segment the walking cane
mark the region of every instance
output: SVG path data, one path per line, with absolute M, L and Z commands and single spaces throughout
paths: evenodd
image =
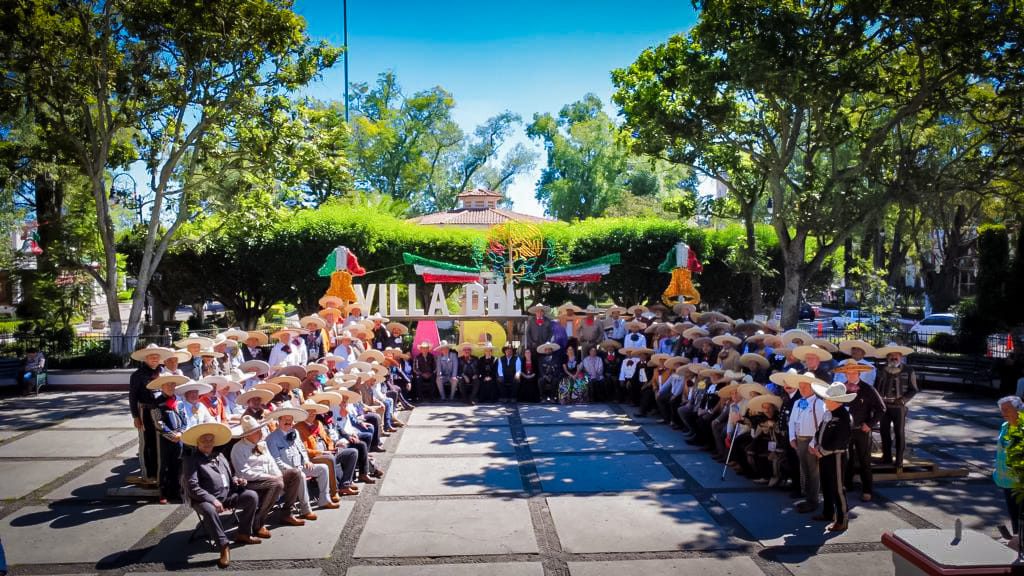
M 729 462 L 731 458 L 732 451 L 735 444 L 735 439 L 733 439 L 730 444 L 726 460 L 725 461 L 721 475 L 720 480 L 724 481 L 727 469 L 728 469 Z

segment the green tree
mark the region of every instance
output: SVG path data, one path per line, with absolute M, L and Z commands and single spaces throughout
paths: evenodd
M 876 176 L 880 155 L 893 152 L 884 145 L 904 120 L 927 111 L 938 113 L 952 102 L 962 104 L 972 82 L 991 77 L 994 51 L 1012 52 L 1014 34 L 1021 29 L 1021 14 L 1008 2 L 996 2 L 983 11 L 967 0 L 949 0 L 939 3 L 836 3 L 819 1 L 783 4 L 761 0 L 701 1 L 700 21 L 688 34 L 671 37 L 666 43 L 645 51 L 629 68 L 614 71 L 615 99 L 626 118 L 624 130 L 644 152 L 689 164 L 724 152 L 747 156 L 775 206 L 773 221 L 784 259 L 783 325 L 795 325 L 803 280 L 821 269 L 828 257 L 837 251 L 860 223 L 876 217 L 888 207 L 893 190 L 879 185 Z
M 527 128 L 528 136 L 543 143 L 547 156 L 547 161 L 536 187 L 536 197 L 544 206 L 548 214 L 561 220 L 580 220 L 601 215 L 627 193 L 623 178 L 627 165 L 626 150 L 615 140 L 616 126 L 603 110 L 600 98 L 588 93 L 583 99 L 563 107 L 556 118 L 549 114 L 535 114 L 532 122 Z
M 521 118 L 517 115 L 506 111 L 488 119 L 467 136 L 452 118 L 455 101 L 451 94 L 439 86 L 405 96 L 395 74 L 389 71 L 379 75 L 375 85 L 354 84 L 352 154 L 356 187 L 363 191 L 379 193 L 408 203 L 414 213 L 454 208 L 458 194 L 468 188 L 482 186 L 501 192 L 518 175 L 531 169 L 534 161 L 533 153 L 521 146 L 513 146 L 502 158 L 498 152 Z
M 5 88 L 14 95 L 4 102 L 29 107 L 44 136 L 64 148 L 88 182 L 96 208 L 95 223 L 105 252 L 99 270 L 88 269 L 105 290 L 111 323 L 112 347 L 115 353 L 134 347 L 149 282 L 181 225 L 203 209 L 203 201 L 186 182 L 204 156 L 237 121 L 257 114 L 268 97 L 299 88 L 336 61 L 340 51 L 308 40 L 304 23 L 286 0 L 229 0 L 213 3 L 170 3 L 153 0 L 77 0 L 54 5 L 42 1 L 28 0 L 5 5 L 5 24 L 0 40 Z M 111 214 L 108 182 L 110 171 L 122 169 L 137 160 L 143 163 L 150 177 L 147 187 L 151 206 L 132 306 L 127 322 L 122 320 L 117 300 L 116 239 Z

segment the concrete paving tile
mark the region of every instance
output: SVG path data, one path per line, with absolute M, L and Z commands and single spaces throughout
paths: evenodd
M 731 468 L 727 467 L 722 463 L 713 460 L 710 453 L 702 451 L 695 453 L 673 454 L 671 458 L 681 465 L 702 487 L 711 489 L 728 488 L 753 488 L 757 486 L 749 479 L 739 475 Z M 723 467 L 725 471 L 725 476 L 722 480 Z
M 498 492 L 523 492 L 522 479 L 517 460 L 513 458 L 489 456 L 470 456 L 453 458 L 392 458 L 379 493 L 382 496 L 409 496 L 491 494 Z
M 73 499 L 101 499 L 106 497 L 108 490 L 122 488 L 130 485 L 124 479 L 130 475 L 139 475 L 139 470 L 135 461 L 115 460 L 103 460 L 79 475 L 45 495 L 44 499 L 52 500 Z
M 620 576 L 624 574 L 642 574 L 646 576 L 677 576 L 681 574 L 699 574 L 703 576 L 763 576 L 763 571 L 748 557 L 733 557 L 731 558 L 703 558 L 681 559 L 578 562 L 568 562 L 570 576 Z
M 979 438 L 979 431 L 982 427 L 973 422 L 938 413 L 912 410 L 907 421 L 907 431 L 926 435 L 931 438 L 942 438 L 947 442 L 973 441 Z
M 681 431 L 672 429 L 670 426 L 659 424 L 646 424 L 642 428 L 657 444 L 661 448 L 668 450 L 677 450 L 691 452 L 701 452 L 700 447 L 687 444 Z
M 549 497 L 547 500 L 563 550 L 570 553 L 639 552 L 690 550 L 711 550 L 738 546 L 736 541 L 731 542 L 721 528 L 691 495 L 675 494 L 638 494 L 618 496 L 577 496 Z
M 119 458 L 124 459 L 129 459 L 133 458 L 137 460 L 138 456 L 139 446 L 137 442 L 116 456 Z
M 524 425 L 543 424 L 571 424 L 594 423 L 629 423 L 629 417 L 624 414 L 617 413 L 608 406 L 602 404 L 572 405 L 568 406 L 544 404 L 525 404 L 519 406 L 519 414 Z
M 0 458 L 7 457 L 61 457 L 78 458 L 99 456 L 115 447 L 136 439 L 139 435 L 133 430 L 99 430 L 86 432 L 65 430 L 43 430 L 17 440 L 0 445 Z
M 11 438 L 23 433 L 23 431 L 10 429 L 0 429 L 0 443 L 4 442 Z
M 892 553 L 888 551 L 868 552 L 835 553 L 825 554 L 787 554 L 781 555 L 776 558 L 786 566 L 794 576 L 861 576 L 867 574 L 882 576 L 894 576 L 895 570 L 892 560 Z
M 18 510 L 0 521 L 0 530 L 9 563 L 20 564 L 97 563 L 105 559 L 112 560 L 113 556 L 127 549 L 177 509 L 173 506 L 123 504 L 95 506 L 70 505 L 30 506 Z
M 828 523 L 811 521 L 811 514 L 801 514 L 796 512 L 793 501 L 784 492 L 750 492 L 715 494 L 714 498 L 764 546 L 797 545 L 810 545 L 879 542 L 883 532 L 911 527 L 908 523 L 874 504 L 863 505 L 851 500 L 849 530 L 841 533 L 827 533 L 825 529 Z
M 306 569 L 283 569 L 249 570 L 240 571 L 228 570 L 200 571 L 196 572 L 190 571 L 181 572 L 177 571 L 173 573 L 182 576 L 299 576 L 318 576 L 322 575 L 322 570 L 318 568 L 310 568 Z M 167 572 L 130 572 L 125 576 L 159 576 Z M 234 559 L 234 551 L 232 551 L 232 559 Z
M 473 555 L 523 553 L 537 553 L 538 549 L 527 501 L 522 499 L 476 499 L 467 500 L 376 502 L 355 549 L 355 557 L 461 556 Z
M 112 411 L 105 409 L 94 409 L 83 413 L 73 415 L 55 426 L 53 429 L 134 429 L 133 422 L 128 412 Z
M 56 460 L 42 461 L 36 460 L 34 461 L 6 462 L 0 468 L 0 499 L 12 499 L 24 496 L 78 467 L 85 464 L 86 460 Z
M 505 426 L 491 426 L 489 427 L 461 427 L 449 428 L 429 427 L 411 428 L 404 431 L 396 452 L 400 455 L 413 454 L 423 455 L 446 454 L 493 454 L 497 453 L 514 454 L 515 450 L 510 429 Z
M 938 484 L 940 485 L 896 486 L 885 486 L 876 488 L 876 492 L 908 511 L 926 520 L 939 528 L 952 529 L 957 518 L 961 519 L 965 527 L 993 536 L 999 535 L 998 528 L 1002 524 L 1009 528 L 1009 520 L 1002 493 L 991 485 L 961 484 Z
M 406 421 L 408 426 L 441 426 L 445 427 L 464 426 L 479 426 L 508 425 L 508 418 L 511 413 L 510 409 L 504 406 L 482 405 L 473 406 L 455 404 L 451 405 L 423 405 L 416 407 Z
M 572 453 L 594 451 L 618 451 L 633 450 L 646 451 L 647 447 L 635 434 L 636 426 L 606 426 L 525 426 L 525 434 L 533 452 L 568 452 Z
M 179 576 L 251 576 L 255 574 L 257 576 L 320 576 L 325 572 L 318 568 L 301 568 L 289 570 L 262 570 L 258 571 L 252 570 L 217 570 L 215 567 L 212 571 L 210 570 L 198 572 L 173 572 Z M 124 576 L 159 576 L 167 572 L 130 572 Z M 231 560 L 234 560 L 234 550 L 231 550 Z
M 330 555 L 354 506 L 352 499 L 342 499 L 339 509 L 331 510 L 314 509 L 319 519 L 301 527 L 277 526 L 273 521 L 269 524 L 273 538 L 263 541 L 260 545 L 232 546 L 232 561 L 291 560 L 326 558 Z M 167 536 L 145 556 L 143 562 L 211 562 L 216 560 L 219 553 L 204 541 L 205 531 L 193 542 L 187 542 L 198 523 L 198 517 L 194 513 L 189 515 Z M 235 529 L 233 520 L 226 520 L 230 527 L 226 531 L 229 538 L 233 537 Z M 277 512 L 273 512 L 270 518 L 275 521 Z
M 80 412 L 66 408 L 50 409 L 28 408 L 16 408 L 0 407 L 0 429 L 11 430 L 25 430 L 42 428 L 53 425 Z
M 670 472 L 653 456 L 642 454 L 611 454 L 589 455 L 574 455 L 548 456 L 534 458 L 543 488 L 547 492 L 597 492 L 635 490 L 662 489 L 681 486 L 681 482 L 673 478 Z
M 544 576 L 543 564 L 534 562 L 509 562 L 503 563 L 438 564 L 432 565 L 400 566 L 356 566 L 348 569 L 345 576 L 477 576 L 485 573 L 489 576 Z

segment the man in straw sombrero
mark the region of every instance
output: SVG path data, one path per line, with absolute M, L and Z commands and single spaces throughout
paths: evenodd
M 318 505 L 322 508 L 331 509 L 340 507 L 330 499 L 329 471 L 326 465 L 312 462 L 304 445 L 295 428 L 296 423 L 305 420 L 308 415 L 306 411 L 296 408 L 281 408 L 271 413 L 270 418 L 278 421 L 278 429 L 267 436 L 266 443 L 280 470 L 297 469 L 307 477 L 316 479 L 319 490 Z M 299 518 L 303 520 L 316 520 L 317 516 L 312 510 L 309 493 L 305 482 L 299 489 Z
M 283 471 L 279 468 L 264 440 L 264 430 L 266 422 L 261 423 L 251 416 L 244 416 L 241 421 L 239 433 L 241 437 L 232 447 L 230 456 L 231 462 L 238 476 L 246 480 L 248 488 L 256 492 L 259 497 L 260 505 L 254 525 L 257 529 L 255 535 L 261 538 L 269 538 L 270 534 L 265 525 L 267 516 L 272 508 L 283 495 L 280 523 L 287 525 L 299 526 L 305 523 L 291 515 L 292 507 L 299 497 L 299 491 L 305 482 L 305 476 L 301 471 L 294 469 Z
M 197 449 L 185 459 L 186 494 L 190 505 L 199 512 L 207 533 L 216 540 L 220 553 L 217 564 L 222 569 L 230 565 L 230 542 L 225 532 L 219 515 L 227 510 L 235 510 L 238 515 L 238 528 L 233 540 L 239 544 L 257 544 L 261 542 L 254 534 L 259 530 L 266 530 L 258 523 L 257 512 L 259 501 L 257 493 L 247 487 L 246 480 L 234 475 L 225 456 L 214 449 L 218 446 L 222 446 L 231 440 L 232 436 L 230 429 L 222 423 L 208 423 L 191 428 L 182 435 L 182 442 Z
M 412 363 L 413 373 L 413 387 L 412 398 L 413 402 L 418 404 L 422 400 L 431 397 L 435 385 L 436 375 L 436 361 L 435 357 L 432 353 L 432 346 L 431 342 L 424 340 L 417 346 L 417 353 L 414 358 Z
M 535 355 L 539 346 L 551 340 L 552 334 L 552 322 L 546 315 L 549 309 L 547 306 L 538 303 L 530 307 L 527 311 L 534 316 L 527 323 L 524 341 L 524 347 L 531 349 Z
M 459 368 L 459 361 L 457 356 L 452 352 L 450 344 L 445 340 L 441 340 L 438 346 L 433 349 L 436 356 L 436 384 L 440 401 L 444 401 L 447 399 L 454 400 L 458 388 Z M 450 393 L 447 397 L 445 392 L 446 386 L 450 388 Z
M 139 368 L 131 374 L 129 382 L 129 404 L 134 426 L 138 432 L 139 440 L 139 460 L 142 480 L 155 485 L 158 471 L 157 454 L 157 433 L 151 414 L 152 409 L 156 407 L 156 401 L 152 390 L 147 389 L 148 384 L 160 375 L 161 364 L 169 357 L 174 355 L 174 350 L 151 344 L 147 347 L 133 352 L 130 357 L 141 364 Z
M 876 382 L 877 372 L 874 362 L 870 359 L 876 355 L 876 349 L 870 344 L 862 340 L 856 339 L 841 341 L 837 349 L 849 358 L 869 368 L 868 371 L 860 373 L 860 381 L 873 386 Z M 835 381 L 845 382 L 846 375 L 841 373 L 836 373 Z
M 870 501 L 873 497 L 873 477 L 871 467 L 871 448 L 872 430 L 879 422 L 885 408 L 882 398 L 874 388 L 861 380 L 862 375 L 869 373 L 873 369 L 850 358 L 834 368 L 835 375 L 844 377 L 847 392 L 856 394 L 855 398 L 846 405 L 852 419 L 852 429 L 850 447 L 850 463 L 846 471 L 845 486 L 852 486 L 854 468 L 860 471 L 861 482 L 862 501 Z
M 812 386 L 814 393 L 823 400 L 828 415 L 819 423 L 811 449 L 814 456 L 819 459 L 823 500 L 823 512 L 813 520 L 832 522 L 826 529 L 830 532 L 841 532 L 847 529 L 848 513 L 844 485 L 844 476 L 843 467 L 845 452 L 850 441 L 851 427 L 851 419 L 845 404 L 856 398 L 856 394 L 847 392 L 846 386 L 841 383 L 826 384 L 821 382 L 814 382 Z
M 809 513 L 817 510 L 820 497 L 820 475 L 817 458 L 812 450 L 818 427 L 825 417 L 827 411 L 823 403 L 814 392 L 813 384 L 826 385 L 811 372 L 799 373 L 786 373 L 783 379 L 784 383 L 791 387 L 795 385 L 798 389 L 798 395 L 795 399 L 789 416 L 788 425 L 790 444 L 795 451 L 799 464 L 804 500 L 797 505 L 797 512 Z
M 561 366 L 556 355 L 560 348 L 558 344 L 551 342 L 546 342 L 537 347 L 537 352 L 539 355 L 539 366 L 538 389 L 540 402 L 550 402 L 554 403 L 556 399 L 558 382 L 561 380 Z
M 880 428 L 882 443 L 882 461 L 889 464 L 895 463 L 897 473 L 902 472 L 906 436 L 905 431 L 908 403 L 919 390 L 915 370 L 904 363 L 904 357 L 914 352 L 911 348 L 890 343 L 876 350 L 876 357 L 885 360 L 885 364 L 878 374 L 876 389 L 882 397 L 886 407 L 880 422 Z M 894 451 L 893 433 L 895 437 L 895 449 Z
M 604 319 L 603 326 L 606 338 L 617 341 L 620 344 L 622 344 L 626 334 L 625 320 L 621 316 L 626 313 L 626 309 L 617 305 L 613 305 L 606 310 L 607 317 Z

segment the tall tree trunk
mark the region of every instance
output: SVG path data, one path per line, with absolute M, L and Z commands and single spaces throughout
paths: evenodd
M 845 240 L 844 245 L 844 257 L 843 262 L 844 286 L 849 288 L 853 285 L 851 273 L 855 265 L 854 256 L 854 245 L 852 237 Z
M 746 234 L 746 244 L 745 249 L 750 268 L 748 272 L 750 280 L 750 303 L 752 316 L 759 314 L 764 310 L 761 277 L 758 256 L 756 231 L 754 219 L 754 208 L 753 203 L 743 203 L 741 208 Z
M 783 250 L 784 262 L 784 285 L 783 289 L 781 323 L 784 328 L 794 328 L 799 322 L 799 309 L 804 269 L 805 242 L 799 237 L 790 241 L 788 249 Z

